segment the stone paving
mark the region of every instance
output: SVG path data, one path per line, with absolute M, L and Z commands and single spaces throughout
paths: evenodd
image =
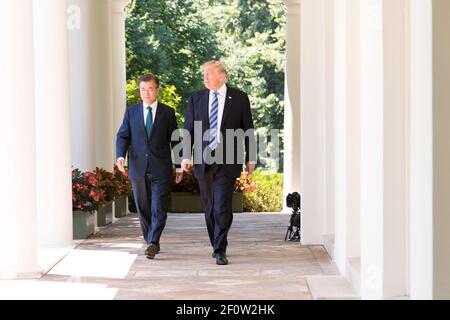
M 306 276 L 327 275 L 339 275 L 338 270 L 322 246 L 303 246 L 298 243 L 283 242 L 290 214 L 265 214 L 243 213 L 234 215 L 233 224 L 229 233 L 229 244 L 227 253 L 230 264 L 219 267 L 211 256 L 212 250 L 208 239 L 203 214 L 170 214 L 161 241 L 161 252 L 152 260 L 147 259 L 144 254 L 146 246 L 142 238 L 137 215 L 133 214 L 125 217 L 101 230 L 74 249 L 47 274 L 40 281 L 47 283 L 65 283 L 85 285 L 93 299 L 95 297 L 95 289 L 103 288 L 97 298 L 111 299 L 190 300 L 198 299 L 207 300 L 238 300 L 251 299 L 269 300 L 292 299 L 296 300 L 311 299 L 311 294 L 306 281 Z

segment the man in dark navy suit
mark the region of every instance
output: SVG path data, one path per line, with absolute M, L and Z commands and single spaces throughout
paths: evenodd
M 194 163 L 194 174 L 198 181 L 205 212 L 205 217 L 208 233 L 213 250 L 213 256 L 219 266 L 228 264 L 226 252 L 228 243 L 227 236 L 233 220 L 232 205 L 232 198 L 235 181 L 243 169 L 244 157 L 243 147 L 245 146 L 245 160 L 247 172 L 251 175 L 255 167 L 256 161 L 256 144 L 250 104 L 247 94 L 239 90 L 227 87 L 226 83 L 228 78 L 225 64 L 220 61 L 209 61 L 202 66 L 204 78 L 205 89 L 190 95 L 184 128 L 190 139 L 183 139 L 183 154 L 182 169 L 187 172 L 191 165 L 192 150 Z
M 159 89 L 159 79 L 151 74 L 140 77 L 139 88 L 142 102 L 131 106 L 126 109 L 122 124 L 117 134 L 116 145 L 117 167 L 124 173 L 125 157 L 128 151 L 129 165 L 129 177 L 132 183 L 133 193 L 144 239 L 148 246 L 145 252 L 147 258 L 153 259 L 160 250 L 159 241 L 167 219 L 167 208 L 173 169 L 171 148 L 173 149 L 176 143 L 171 141 L 172 134 L 177 128 L 175 113 L 173 109 L 157 101 Z M 182 178 L 181 168 L 176 174 L 176 183 L 180 182 Z

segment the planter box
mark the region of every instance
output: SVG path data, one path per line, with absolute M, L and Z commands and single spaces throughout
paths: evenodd
M 176 213 L 200 213 L 204 212 L 202 202 L 199 194 L 194 194 L 187 192 L 172 192 L 169 198 L 169 206 L 168 211 Z M 233 193 L 233 197 L 232 204 L 234 213 L 241 213 L 243 210 L 243 193 Z
M 137 213 L 137 210 L 135 204 L 133 193 L 131 192 L 128 196 L 128 212 L 135 213 Z
M 113 217 L 112 218 L 113 213 L 112 206 L 112 202 L 113 201 L 109 202 L 103 207 L 99 208 L 99 210 L 97 212 L 97 226 L 100 227 L 105 226 L 108 224 L 112 223 Z
M 73 211 L 73 239 L 85 239 L 95 232 L 95 215 L 92 213 L 80 211 Z
M 126 215 L 127 211 L 126 204 L 127 206 L 127 200 L 125 195 L 121 197 L 115 199 L 115 217 L 118 218 L 123 217 Z
M 169 201 L 168 212 L 182 213 L 180 212 L 187 213 L 199 213 L 204 212 L 202 202 L 199 194 L 193 194 L 189 192 L 172 192 L 169 197 Z
M 234 192 L 233 194 L 232 205 L 234 214 L 235 213 L 242 213 L 243 211 L 243 193 Z

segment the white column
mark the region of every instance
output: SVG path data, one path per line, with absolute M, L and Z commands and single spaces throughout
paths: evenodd
M 330 242 L 334 242 L 335 228 L 335 171 L 334 156 L 335 152 L 334 133 L 334 97 L 335 93 L 334 78 L 334 55 L 335 51 L 334 40 L 334 11 L 335 5 L 334 0 L 326 0 L 325 3 L 325 98 L 325 106 L 326 118 L 325 122 L 326 140 L 326 179 L 325 183 L 326 187 L 326 198 L 325 203 L 326 207 L 325 228 L 325 234 Z M 333 248 L 328 248 L 330 256 L 333 256 Z
M 129 4 L 130 0 L 113 0 L 112 5 L 112 64 L 113 68 L 112 72 L 113 88 L 113 111 L 114 119 L 113 132 L 114 138 L 122 122 L 122 121 L 126 106 L 126 59 L 125 36 L 125 7 Z
M 285 87 L 284 134 L 284 195 L 283 200 L 284 206 L 287 194 L 294 192 L 300 192 L 300 169 L 301 165 L 300 148 L 300 132 L 300 57 L 300 4 L 301 0 L 283 0 L 286 6 L 286 11 L 287 23 L 286 27 L 287 31 L 286 38 L 286 64 Z
M 410 253 L 409 257 L 410 267 L 410 295 L 412 299 L 450 299 L 450 293 L 450 258 L 448 252 L 450 237 L 448 233 L 450 201 L 448 199 L 448 190 L 450 190 L 450 145 L 449 141 L 450 131 L 449 123 L 450 115 L 449 111 L 450 97 L 448 86 L 450 78 L 450 64 L 448 60 L 450 53 L 450 37 L 446 31 L 450 26 L 449 19 L 450 5 L 449 1 L 411 0 L 410 34 L 411 48 L 411 84 L 410 95 L 411 99 L 410 142 L 410 221 Z
M 362 195 L 361 204 L 361 242 L 361 283 L 362 287 L 361 294 L 363 298 L 381 298 L 383 287 L 383 250 L 384 240 L 383 217 L 384 202 L 383 189 L 383 85 L 382 4 L 382 0 L 369 0 L 361 3 L 361 131 L 362 135 L 361 144 L 361 191 Z
M 32 0 L 17 0 L 8 3 L 7 7 L 0 11 L 0 41 L 5 44 L 0 51 L 0 63 L 2 67 L 0 79 L 0 95 L 1 99 L 0 108 L 3 119 L 0 129 L 0 135 L 2 139 L 2 154 L 0 161 L 3 181 L 0 185 L 0 202 L 2 206 L 0 213 L 0 279 L 34 276 L 39 276 L 40 272 L 37 262 L 37 233 L 36 210 L 36 166 L 35 115 L 33 27 L 33 19 Z
M 347 226 L 347 168 L 346 164 L 347 160 L 347 141 L 346 136 L 347 118 L 346 114 L 347 110 L 347 32 L 347 0 L 336 0 L 334 4 L 335 16 L 334 40 L 335 45 L 334 78 L 335 85 L 334 106 L 334 119 L 335 169 L 335 243 L 334 258 L 339 269 L 342 274 L 346 274 L 347 260 L 347 248 L 346 244 Z
M 34 9 L 35 80 L 36 96 L 36 119 L 37 183 L 38 233 L 39 245 L 51 245 L 72 242 L 72 202 L 71 173 L 70 102 L 69 81 L 68 44 L 67 15 L 67 2 L 63 0 L 40 0 L 35 2 Z
M 360 9 L 360 0 L 347 0 L 346 39 L 347 52 L 345 65 L 346 69 L 347 82 L 346 91 L 346 147 L 346 198 L 346 237 L 345 241 L 346 251 L 346 257 L 348 266 L 347 270 L 347 274 L 352 281 L 354 286 L 359 288 L 359 281 L 358 277 L 360 260 L 360 211 L 361 189 L 361 160 L 360 145 L 361 141 L 360 114 Z
M 92 36 L 94 26 L 92 22 L 92 6 L 93 2 L 90 0 L 69 0 L 68 15 L 69 43 L 70 81 L 71 105 L 72 157 L 72 165 L 77 168 L 83 171 L 89 171 L 95 168 L 95 147 L 94 130 L 95 126 L 94 91 L 94 83 L 93 78 L 94 70 Z
M 335 3 L 336 20 L 335 25 L 335 43 L 336 47 L 335 64 L 336 101 L 335 116 L 335 135 L 336 147 L 335 158 L 336 178 L 335 182 L 336 214 L 335 222 L 336 226 L 335 255 L 335 260 L 341 272 L 352 281 L 354 286 L 359 290 L 359 280 L 357 276 L 359 268 L 360 244 L 360 51 L 359 0 L 340 0 Z
M 449 228 L 450 224 L 450 138 L 450 91 L 448 87 L 450 80 L 450 33 L 450 2 L 445 0 L 436 0 L 432 2 L 433 18 L 433 299 L 450 299 L 450 256 L 449 252 L 450 238 Z
M 406 229 L 405 225 L 406 179 L 407 164 L 406 157 L 406 85 L 406 16 L 406 0 L 368 0 L 361 3 L 361 146 L 361 297 L 366 298 L 385 298 L 406 295 L 405 273 L 406 269 Z
M 325 98 L 325 0 L 303 0 L 301 14 L 301 98 L 301 126 L 301 191 L 303 203 L 302 211 L 303 223 L 303 232 L 302 243 L 309 244 L 323 244 L 324 228 L 325 204 Z
M 112 7 L 112 69 L 113 105 L 113 130 L 112 135 L 114 140 L 122 122 L 122 121 L 126 107 L 126 57 L 125 34 L 125 7 L 129 4 L 130 0 L 112 0 Z M 115 159 L 115 141 L 113 141 L 113 159 Z M 113 214 L 113 221 L 116 221 L 115 214 Z
M 409 17 L 407 10 L 409 0 L 383 0 L 384 70 L 384 178 L 384 211 L 383 226 L 385 235 L 384 246 L 384 286 L 383 293 L 384 297 L 402 296 L 406 295 L 407 252 L 406 233 L 407 228 L 406 224 L 407 176 L 409 168 L 407 158 L 408 149 L 407 130 L 407 120 L 409 116 L 408 95 L 409 68 L 408 67 L 409 57 L 407 48 L 408 44 L 407 39 L 408 34 L 407 23 Z
M 410 227 L 409 242 L 410 252 L 409 258 L 410 272 L 410 298 L 415 299 L 433 299 L 433 293 L 433 170 L 433 106 L 432 51 L 432 0 L 411 0 L 410 22 L 411 30 L 410 34 L 411 50 L 410 64 L 411 68 L 410 95 L 411 104 L 410 131 L 410 196 L 409 200 L 410 214 Z
M 113 82 L 112 77 L 112 45 L 111 14 L 112 10 L 111 5 L 111 0 L 95 0 L 92 5 L 92 11 L 95 17 L 93 20 L 93 27 L 91 31 L 93 35 L 93 52 L 94 72 L 93 76 L 94 84 L 95 144 L 95 153 L 96 165 L 107 170 L 111 170 L 115 161 L 114 148 L 113 148 L 115 140 L 113 136 L 113 99 L 112 86 Z

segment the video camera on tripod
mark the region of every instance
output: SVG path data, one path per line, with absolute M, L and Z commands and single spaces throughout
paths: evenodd
M 299 193 L 296 192 L 288 194 L 286 198 L 286 203 L 287 207 L 292 208 L 293 212 L 290 219 L 290 223 L 286 232 L 285 241 L 289 238 L 289 242 L 290 241 L 300 242 L 300 234 L 301 222 L 300 215 L 301 201 L 301 197 Z

